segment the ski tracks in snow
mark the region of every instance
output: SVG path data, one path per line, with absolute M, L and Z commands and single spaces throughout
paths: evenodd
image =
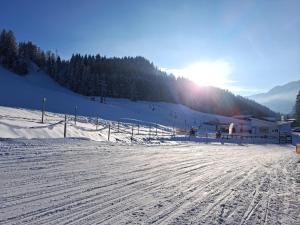
M 0 143 L 0 224 L 190 224 L 299 224 L 299 211 L 300 159 L 293 151 L 293 147 L 270 145 L 250 145 L 246 146 L 201 144 L 187 144 L 168 146 L 123 145 L 80 140 L 26 140 L 15 141 L 5 140 Z

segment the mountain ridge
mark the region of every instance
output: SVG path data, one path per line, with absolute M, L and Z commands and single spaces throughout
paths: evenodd
M 275 111 L 288 114 L 288 113 L 292 113 L 298 91 L 300 90 L 300 80 L 294 80 L 296 81 L 291 81 L 285 84 L 276 86 L 272 88 L 268 91 L 267 92 L 249 96 L 248 98 L 252 99 L 256 101 L 261 104 L 262 104 Z

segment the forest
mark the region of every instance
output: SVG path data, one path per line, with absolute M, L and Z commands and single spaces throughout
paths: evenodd
M 135 101 L 158 101 L 182 104 L 201 112 L 218 114 L 226 116 L 243 115 L 251 115 L 259 118 L 271 116 L 278 116 L 278 114 L 252 100 L 234 94 L 229 91 L 214 87 L 210 87 L 200 86 L 185 78 L 172 75 L 164 72 L 157 68 L 153 63 L 141 56 L 131 57 L 113 57 L 109 58 L 100 54 L 94 55 L 89 55 L 73 54 L 70 59 L 62 59 L 58 54 L 51 51 L 44 51 L 32 42 L 17 42 L 13 31 L 2 30 L 0 36 L 0 65 L 9 70 L 21 76 L 25 76 L 30 72 L 30 68 L 33 63 L 41 70 L 45 72 L 61 85 L 77 93 L 87 96 L 97 96 L 117 98 L 126 98 Z

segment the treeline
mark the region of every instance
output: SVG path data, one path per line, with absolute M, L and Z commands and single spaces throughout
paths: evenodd
M 78 93 L 88 96 L 100 96 L 120 98 L 127 98 L 132 100 L 159 101 L 183 104 L 198 111 L 228 116 L 243 114 L 250 114 L 257 117 L 272 116 L 277 115 L 267 108 L 253 101 L 240 96 L 236 96 L 229 91 L 213 87 L 200 87 L 191 81 L 182 77 L 178 78 L 161 71 L 145 58 L 139 56 L 137 57 L 109 58 L 99 55 L 87 55 L 73 54 L 69 60 L 63 60 L 56 54 L 50 51 L 45 52 L 41 49 L 31 42 L 23 42 L 17 43 L 13 32 L 3 30 L 0 35 L 0 64 L 6 68 L 18 74 L 23 75 L 27 74 L 32 63 L 36 64 L 40 69 L 44 71 L 60 84 Z

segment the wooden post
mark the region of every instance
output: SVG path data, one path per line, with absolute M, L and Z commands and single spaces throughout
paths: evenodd
M 110 125 L 109 123 L 108 130 L 108 141 L 110 141 Z
M 131 142 L 133 140 L 134 128 L 132 124 L 132 126 L 131 138 Z
M 118 134 L 119 132 L 120 122 L 118 120 Z
M 175 132 L 174 125 L 173 123 L 172 131 L 174 138 L 175 136 Z
M 157 127 L 158 125 L 156 123 L 156 137 L 157 135 Z
M 44 119 L 45 109 L 45 104 L 46 100 L 45 96 L 42 100 L 42 123 L 44 123 Z
M 300 145 L 298 143 L 296 146 L 296 153 L 299 154 L 300 154 Z
M 138 134 L 139 136 L 139 131 L 140 125 L 138 123 Z
M 77 111 L 78 107 L 76 105 L 75 108 L 75 116 L 74 121 L 76 126 L 77 118 Z
M 97 115 L 96 122 L 96 130 L 98 130 L 98 126 L 99 122 L 98 120 L 98 116 Z
M 64 138 L 66 138 L 67 128 L 67 116 L 65 113 L 64 127 Z

